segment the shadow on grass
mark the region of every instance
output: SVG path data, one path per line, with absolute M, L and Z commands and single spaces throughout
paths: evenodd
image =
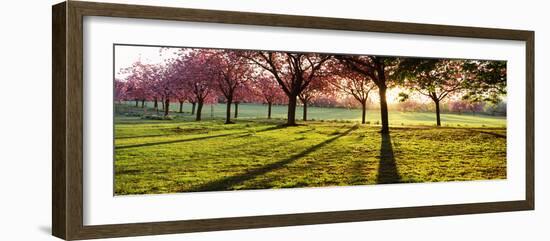
M 149 135 L 133 136 L 129 136 L 115 137 L 115 139 L 126 139 L 141 138 L 158 137 L 160 137 L 173 135 L 175 134 L 157 134 L 153 135 Z
M 378 172 L 377 183 L 380 184 L 384 184 L 397 183 L 401 180 L 397 170 L 391 139 L 390 135 L 387 133 L 381 133 L 381 138 L 380 159 Z
M 267 128 L 256 131 L 256 133 L 258 133 L 270 131 L 286 128 L 286 126 L 282 125 L 277 125 Z
M 215 135 L 210 135 L 201 137 L 182 139 L 168 141 L 158 142 L 146 143 L 131 145 L 121 146 L 114 148 L 117 150 L 127 149 L 130 148 L 145 147 L 159 145 L 171 144 L 202 140 L 215 138 L 222 137 L 237 135 L 241 134 L 240 137 L 251 135 L 251 133 L 247 132 L 238 132 L 236 133 L 231 133 Z M 284 126 L 279 125 L 259 130 L 254 133 L 257 133 L 271 131 L 281 129 L 286 127 Z M 148 136 L 140 136 L 143 137 L 149 137 L 162 136 L 164 135 L 152 135 Z M 168 134 L 164 136 L 169 136 L 174 134 Z M 126 137 L 129 138 L 138 138 L 136 137 Z M 115 138 L 118 139 L 124 139 L 122 138 Z
M 231 133 L 215 135 L 206 136 L 193 138 L 182 139 L 167 141 L 160 142 L 146 143 L 131 145 L 121 146 L 114 148 L 117 150 L 132 148 L 143 147 L 153 146 L 157 145 L 161 145 L 179 143 L 194 141 L 209 139 L 221 137 L 231 136 L 240 134 L 244 134 L 247 135 L 246 132 L 239 132 L 237 133 Z
M 272 163 L 256 169 L 250 170 L 242 174 L 237 175 L 224 178 L 200 185 L 191 188 L 187 190 L 182 190 L 185 192 L 208 191 L 216 191 L 229 190 L 233 186 L 252 179 L 259 176 L 267 173 L 281 168 L 288 164 L 297 160 L 311 153 L 324 146 L 329 144 L 342 137 L 349 134 L 349 133 L 358 128 L 357 124 L 346 131 L 336 136 L 330 138 L 288 158 Z
M 491 135 L 498 138 L 502 138 L 506 139 L 506 134 L 502 134 L 496 133 L 485 131 L 473 129 L 469 129 L 469 131 L 479 133 L 490 135 Z

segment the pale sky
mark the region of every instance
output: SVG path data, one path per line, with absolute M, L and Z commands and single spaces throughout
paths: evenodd
M 164 60 L 176 57 L 175 51 L 180 48 L 171 48 L 163 51 L 161 56 L 161 47 L 135 46 L 115 45 L 114 53 L 115 70 L 114 68 L 116 78 L 123 78 L 124 75 L 119 74 L 120 70 L 124 68 L 130 67 L 136 61 L 141 59 L 142 62 L 145 63 L 155 64 L 164 62 Z

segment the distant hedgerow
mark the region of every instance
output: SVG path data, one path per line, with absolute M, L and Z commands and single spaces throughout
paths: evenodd
M 174 116 L 168 115 L 169 116 L 152 115 L 146 115 L 141 117 L 143 118 L 141 119 L 156 120 L 174 120 Z

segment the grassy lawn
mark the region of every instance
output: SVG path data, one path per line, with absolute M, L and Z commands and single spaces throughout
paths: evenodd
M 115 116 L 115 195 L 251 189 L 357 185 L 384 183 L 402 183 L 506 179 L 506 122 L 504 118 L 463 115 L 443 115 L 443 124 L 455 123 L 450 127 L 433 128 L 434 113 L 390 113 L 390 122 L 394 124 L 390 136 L 378 133 L 379 127 L 373 122 L 379 116 L 373 112 L 368 113 L 372 125 L 360 125 L 353 122 L 359 115 L 358 110 L 315 108 L 310 108 L 309 117 L 316 119 L 295 127 L 280 127 L 284 120 L 252 119 L 264 113 L 265 106 L 240 105 L 240 116 L 236 124 L 226 125 L 217 116 L 223 116 L 223 105 L 216 105 L 214 119 L 210 119 L 210 106 L 204 106 L 204 117 L 208 118 L 201 122 L 193 122 L 188 114 L 174 120 L 164 121 L 142 120 L 138 117 Z M 285 112 L 284 106 L 275 107 L 275 117 L 283 117 Z M 185 105 L 186 111 L 190 111 L 190 105 Z M 319 116 L 329 116 L 325 120 Z

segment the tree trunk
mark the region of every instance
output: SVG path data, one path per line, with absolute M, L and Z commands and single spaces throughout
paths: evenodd
M 196 114 L 196 121 L 201 121 L 201 117 L 203 105 L 203 103 L 204 102 L 200 101 L 198 103 Z M 194 103 L 193 106 L 194 108 Z
M 179 108 L 179 113 L 183 113 L 183 104 L 184 102 L 183 101 L 179 101 L 179 105 L 180 103 Z
M 361 101 L 362 109 L 362 124 L 365 124 L 366 122 L 366 101 Z
M 272 103 L 270 102 L 268 102 L 268 119 L 271 119 L 272 105 Z
M 438 100 L 434 100 L 435 105 L 436 109 L 436 120 L 437 126 L 441 126 L 440 113 L 440 104 Z
M 235 109 L 234 118 L 238 118 L 238 108 L 239 102 L 235 102 L 234 105 L 235 105 Z
M 165 107 L 164 110 L 164 115 L 165 117 L 168 116 L 169 112 L 169 103 L 170 103 L 168 98 L 167 98 L 164 103 L 165 103 L 164 106 Z
M 163 110 L 167 109 L 165 107 L 165 102 L 164 101 L 166 100 L 162 99 L 161 102 L 162 106 L 162 110 Z
M 195 113 L 196 106 L 196 102 L 192 102 L 192 110 L 191 114 L 194 115 Z
M 144 108 L 145 106 L 145 100 L 142 100 L 141 103 L 141 108 Z
M 158 109 L 158 101 L 155 97 L 154 102 L 154 108 L 157 109 Z
M 233 123 L 231 121 L 231 109 L 232 99 L 228 98 L 227 97 L 226 110 L 226 119 L 225 124 L 229 124 Z
M 296 125 L 295 116 L 297 100 L 297 96 L 295 95 L 293 96 L 289 96 L 288 106 L 287 121 L 287 125 L 292 126 Z
M 135 100 L 135 107 L 138 107 L 139 105 L 139 101 L 137 100 Z
M 303 103 L 303 121 L 307 121 L 307 99 L 306 101 L 302 101 Z
M 379 86 L 380 106 L 381 116 L 381 120 L 382 124 L 381 133 L 389 133 L 389 126 L 388 109 L 386 97 L 386 90 L 387 88 L 384 83 L 384 85 L 383 86 Z

